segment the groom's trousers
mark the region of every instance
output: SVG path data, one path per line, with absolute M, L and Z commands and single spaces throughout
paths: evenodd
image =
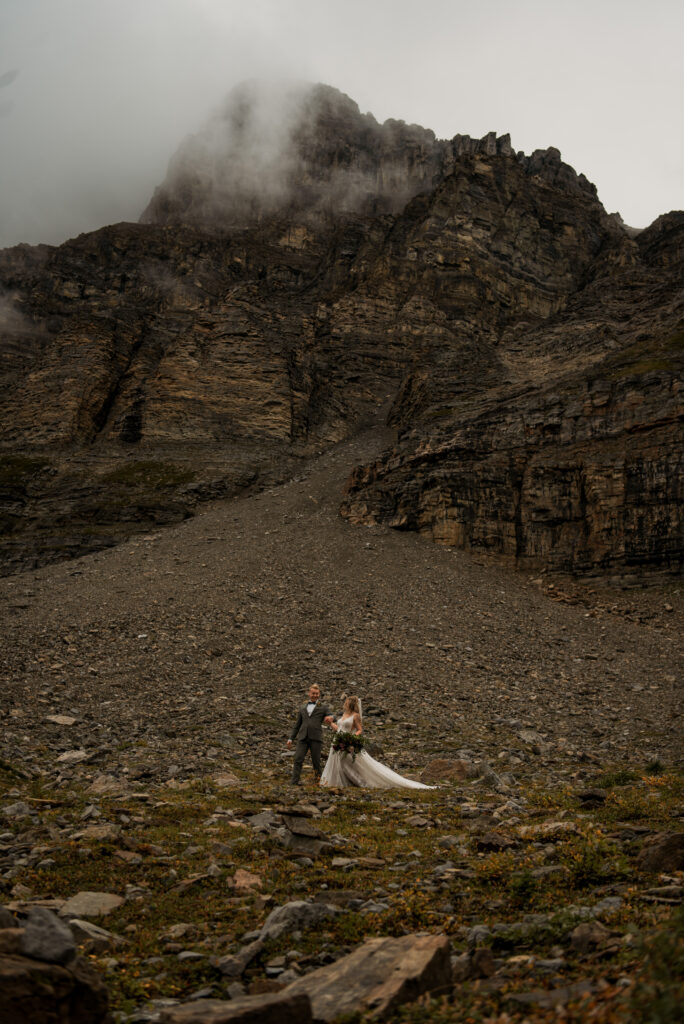
M 299 783 L 302 767 L 307 753 L 310 749 L 315 776 L 320 776 L 321 772 L 321 757 L 322 741 L 306 738 L 298 740 L 296 745 L 291 784 L 295 785 Z

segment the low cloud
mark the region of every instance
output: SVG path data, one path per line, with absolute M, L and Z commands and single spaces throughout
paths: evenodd
M 136 221 L 167 172 L 168 160 L 188 134 L 196 133 L 233 87 L 246 79 L 291 77 L 335 85 L 382 121 L 397 117 L 432 128 L 440 138 L 508 133 L 525 152 L 556 145 L 569 163 L 595 182 L 606 209 L 619 210 L 627 223 L 641 226 L 682 203 L 681 181 L 684 168 L 679 102 L 684 86 L 679 48 L 684 26 L 684 8 L 667 0 L 607 0 L 599 5 L 549 5 L 547 0 L 466 4 L 445 0 L 425 0 L 419 5 L 403 0 L 251 0 L 91 0 L 2 0 L 0 7 L 0 247 L 23 242 L 62 242 L 65 238 L 119 220 Z M 261 182 L 277 190 L 278 181 Z

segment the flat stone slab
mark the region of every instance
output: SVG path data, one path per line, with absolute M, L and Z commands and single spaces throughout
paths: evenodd
M 231 772 L 227 771 L 215 774 L 212 778 L 214 784 L 220 788 L 228 788 L 240 784 L 239 778 Z
M 86 918 L 105 915 L 122 905 L 125 901 L 122 897 L 109 893 L 82 891 L 67 900 L 59 910 L 59 916 L 65 918 Z
M 76 750 L 66 751 L 57 757 L 57 761 L 60 763 L 67 764 L 77 763 L 86 759 L 88 755 L 86 751 L 82 749 L 78 749 Z
M 311 823 L 310 819 L 305 817 L 282 815 L 283 822 L 290 832 L 297 836 L 310 837 L 310 838 L 328 840 L 327 834 L 323 832 Z
M 380 1020 L 403 1004 L 415 1000 L 425 992 L 447 992 L 452 988 L 450 944 L 446 935 L 409 935 L 397 938 L 376 938 L 366 941 L 351 954 L 292 983 L 285 991 L 294 994 L 304 993 L 310 997 L 313 1019 L 316 1024 L 327 1024 L 346 1014 L 369 1013 Z
M 528 826 L 520 826 L 517 830 L 519 836 L 526 840 L 539 840 L 546 839 L 551 840 L 559 838 L 572 834 L 577 834 L 579 830 L 575 822 L 571 821 L 550 821 L 539 824 Z
M 160 1024 L 312 1024 L 311 1003 L 306 995 L 291 993 L 287 989 L 276 993 L 242 997 L 228 1001 L 210 999 L 198 1000 L 166 1009 L 160 1016 Z

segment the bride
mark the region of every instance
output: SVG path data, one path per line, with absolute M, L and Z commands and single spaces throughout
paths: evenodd
M 320 785 L 339 788 L 350 786 L 373 788 L 386 788 L 397 787 L 413 789 L 430 789 L 435 788 L 403 777 L 374 759 L 364 750 L 359 751 L 354 759 L 351 754 L 331 748 L 325 768 L 320 781 Z M 345 701 L 342 715 L 336 724 L 331 718 L 326 720 L 333 730 L 362 735 L 362 724 L 361 703 L 358 697 L 350 696 Z

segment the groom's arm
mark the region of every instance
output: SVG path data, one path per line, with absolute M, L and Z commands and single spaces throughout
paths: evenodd
M 301 709 L 298 714 L 296 722 L 288 743 L 292 743 L 295 739 L 302 723 L 302 714 Z

